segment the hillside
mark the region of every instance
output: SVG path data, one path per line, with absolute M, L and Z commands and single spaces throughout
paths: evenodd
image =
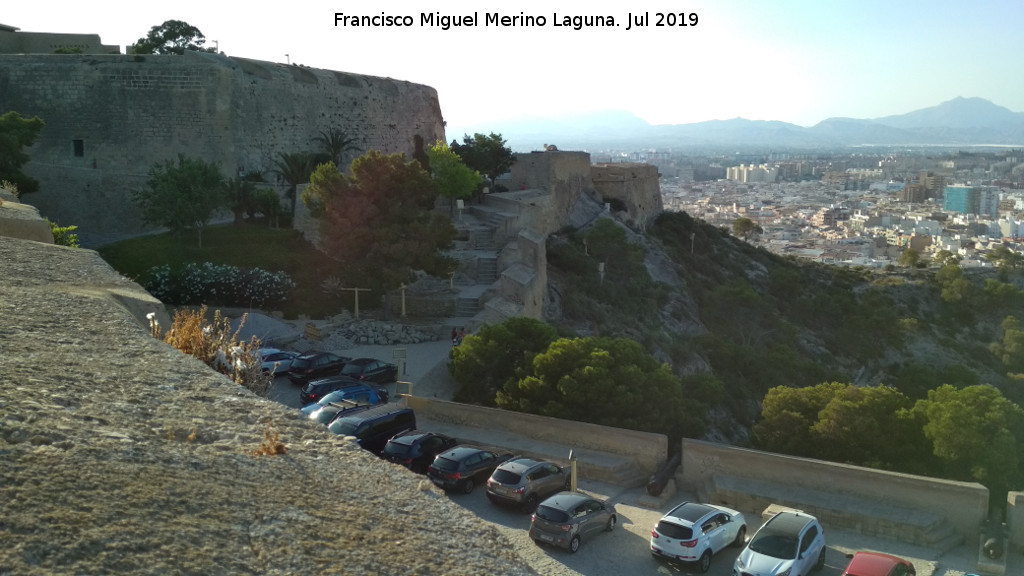
M 998 295 L 994 288 L 1001 283 L 993 269 L 966 274 L 972 288 L 961 302 L 944 302 L 934 269 L 883 271 L 834 267 L 774 255 L 683 213 L 668 213 L 643 235 L 603 225 L 556 235 L 549 240 L 549 270 L 553 308 L 548 320 L 570 333 L 607 335 L 637 339 L 682 377 L 687 397 L 707 409 L 705 436 L 743 444 L 767 390 L 778 385 L 800 387 L 835 381 L 866 385 L 892 384 L 913 399 L 926 397 L 927 391 L 945 383 L 960 385 L 987 383 L 999 387 L 1008 398 L 1020 403 L 1020 394 L 1008 384 L 1004 368 L 988 346 L 1002 337 L 1001 321 L 1021 306 L 1020 290 Z M 595 261 L 605 261 L 605 278 L 597 278 Z M 1019 272 L 1009 280 L 1022 286 Z

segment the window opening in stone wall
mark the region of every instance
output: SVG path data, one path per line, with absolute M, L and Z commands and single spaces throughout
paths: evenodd
M 84 140 L 80 139 L 73 139 L 73 149 L 75 157 L 84 157 Z

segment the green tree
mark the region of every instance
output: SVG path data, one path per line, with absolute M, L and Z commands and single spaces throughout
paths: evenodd
M 916 267 L 921 257 L 920 252 L 911 248 L 907 248 L 900 254 L 899 261 L 900 265 L 910 268 Z
M 703 430 L 702 412 L 693 410 L 684 410 L 681 383 L 667 365 L 659 362 L 632 339 L 591 338 L 562 338 L 552 343 L 546 351 L 535 356 L 532 363 L 532 373 L 520 379 L 508 381 L 498 393 L 496 403 L 503 408 L 560 418 L 631 429 L 664 433 L 679 439 L 683 434 L 699 435 Z
M 136 191 L 132 196 L 141 209 L 143 220 L 151 225 L 167 227 L 176 233 L 188 228 L 197 229 L 198 245 L 202 248 L 202 230 L 216 210 L 224 206 L 223 191 L 223 178 L 217 165 L 179 154 L 177 162 L 171 161 L 155 164 L 150 170 L 146 188 Z
M 290 214 L 294 217 L 297 199 L 296 192 L 299 185 L 310 182 L 311 174 L 316 167 L 314 155 L 306 152 L 288 153 L 281 152 L 275 162 L 275 172 L 288 186 L 285 196 L 290 202 Z
M 1006 317 L 1001 324 L 1003 335 L 1001 340 L 991 344 L 990 348 L 1009 372 L 1016 373 L 1024 372 L 1024 331 L 1019 320 L 1013 315 Z
M 497 392 L 510 380 L 516 380 L 526 375 L 536 355 L 547 350 L 548 346 L 557 339 L 557 332 L 555 328 L 539 320 L 525 317 L 515 317 L 496 325 L 485 324 L 476 333 L 465 339 L 461 345 L 452 349 L 452 359 L 449 365 L 450 372 L 459 386 L 455 396 L 456 401 L 490 406 L 494 405 Z
M 808 457 L 817 457 L 821 450 L 811 429 L 818 420 L 818 415 L 838 393 L 850 386 L 846 383 L 832 382 L 804 388 L 793 388 L 786 386 L 777 386 L 769 389 L 762 403 L 761 417 L 752 430 L 752 440 L 755 447 L 769 451 Z
M 1001 246 L 986 254 L 985 257 L 988 261 L 996 265 L 1000 272 L 1004 277 L 1010 271 L 1024 266 L 1024 254 L 1015 251 L 1006 246 Z
M 258 188 L 253 192 L 252 203 L 253 214 L 262 214 L 268 226 L 274 228 L 278 227 L 279 217 L 284 210 L 281 201 L 280 197 L 276 191 L 265 188 Z
M 442 141 L 439 140 L 427 150 L 429 170 L 440 194 L 450 199 L 454 205 L 455 199 L 468 199 L 481 184 L 483 179 L 479 172 L 466 166 L 458 155 Z
M 948 264 L 940 269 L 936 274 L 935 278 L 941 290 L 941 299 L 945 302 L 953 304 L 969 301 L 972 294 L 972 287 L 970 283 L 964 276 L 962 269 L 958 265 Z
M 360 149 L 356 144 L 358 141 L 356 137 L 348 135 L 344 130 L 332 127 L 326 131 L 320 131 L 318 136 L 314 138 L 315 142 L 320 145 L 321 152 L 316 160 L 316 164 L 320 164 L 326 162 L 332 162 L 339 167 L 347 166 L 343 161 L 346 153 L 360 151 Z
M 232 212 L 234 216 L 233 224 L 238 225 L 243 224 L 245 215 L 254 210 L 254 205 L 255 183 L 238 177 L 234 177 L 224 181 L 224 198 L 227 206 Z
M 24 149 L 32 146 L 45 124 L 39 117 L 25 118 L 16 112 L 10 111 L 0 116 L 0 182 L 9 182 L 15 185 L 21 195 L 37 191 L 39 186 L 38 181 L 24 174 L 21 168 L 31 159 Z
M 340 174 L 332 163 L 321 164 L 310 178 L 310 184 L 301 197 L 313 215 L 321 219 L 322 243 L 325 250 L 352 271 L 359 270 L 365 273 L 372 271 L 386 286 L 396 286 L 407 279 L 412 268 L 447 275 L 452 262 L 438 252 L 451 246 L 455 231 L 449 218 L 432 211 L 438 193 L 429 174 L 416 162 L 407 162 L 402 154 L 386 155 L 374 149 L 353 161 L 350 175 Z
M 962 258 L 961 256 L 957 255 L 946 249 L 942 249 L 935 253 L 935 255 L 932 260 L 935 265 L 942 267 L 952 264 L 953 265 L 958 265 Z
M 763 229 L 749 218 L 745 217 L 738 217 L 733 223 L 732 228 L 733 234 L 741 237 L 745 241 L 749 241 L 754 235 L 763 233 Z
M 999 390 L 987 384 L 959 389 L 947 384 L 929 392 L 927 399 L 918 401 L 913 409 L 924 419 L 924 434 L 931 441 L 934 454 L 942 465 L 939 474 L 954 479 L 980 482 L 986 485 L 997 499 L 1011 486 L 1019 486 L 1021 481 L 1021 440 L 1024 436 L 1024 410 L 1003 397 Z
M 168 20 L 158 26 L 153 26 L 145 37 L 139 39 L 131 49 L 130 54 L 184 54 L 185 50 L 200 51 L 214 51 L 203 48 L 205 37 L 199 29 L 183 21 L 177 20 Z
M 461 145 L 453 139 L 450 147 L 463 161 L 467 166 L 486 176 L 492 187 L 496 178 L 509 170 L 515 162 L 515 156 L 500 134 L 491 132 L 488 136 L 477 132 L 472 137 L 465 134 Z

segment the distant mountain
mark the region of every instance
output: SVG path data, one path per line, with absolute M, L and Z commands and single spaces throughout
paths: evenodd
M 500 122 L 484 127 L 472 127 L 448 130 L 448 139 L 461 138 L 463 133 L 500 132 L 515 151 L 540 150 L 544 144 L 554 144 L 563 149 L 593 149 L 627 147 L 685 148 L 690 147 L 741 147 L 745 146 L 810 148 L 873 145 L 1024 145 L 1024 113 L 1013 112 L 984 99 L 960 97 L 935 106 L 903 114 L 873 119 L 829 118 L 810 128 L 778 121 L 755 121 L 740 118 L 674 125 L 652 125 L 628 112 L 615 110 L 584 113 L 547 118 L 532 117 Z

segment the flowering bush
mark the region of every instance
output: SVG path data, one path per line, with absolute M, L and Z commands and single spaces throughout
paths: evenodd
M 164 302 L 176 304 L 203 304 L 245 307 L 261 307 L 277 305 L 287 299 L 296 285 L 285 272 L 270 272 L 259 268 L 243 269 L 230 265 L 208 263 L 191 263 L 176 271 L 168 265 L 156 266 L 150 269 L 144 287 L 154 296 Z

